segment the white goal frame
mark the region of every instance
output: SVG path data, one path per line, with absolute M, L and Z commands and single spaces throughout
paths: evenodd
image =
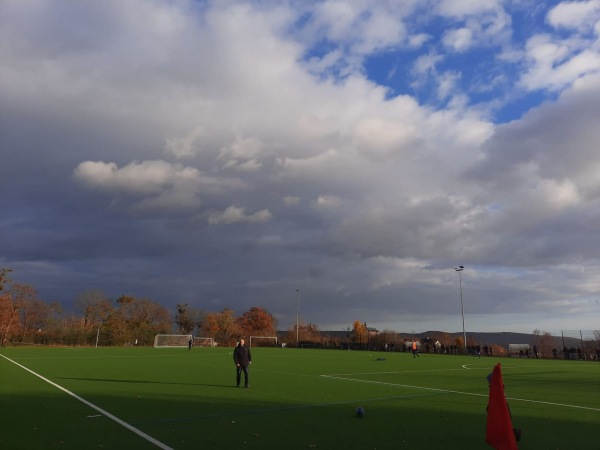
M 213 338 L 209 337 L 194 337 L 194 339 L 193 343 L 194 347 L 216 347 L 217 344 L 215 343 Z
M 191 334 L 184 335 L 180 334 L 158 334 L 155 336 L 153 348 L 184 348 L 189 346 L 189 340 L 193 338 Z
M 276 336 L 250 336 L 249 341 L 249 346 L 252 347 L 252 340 L 255 339 L 270 339 L 274 340 L 275 344 L 275 346 L 277 346 L 278 340 Z

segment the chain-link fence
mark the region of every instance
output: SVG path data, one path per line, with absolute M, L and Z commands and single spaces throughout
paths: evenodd
M 596 360 L 600 361 L 600 330 L 561 330 L 560 343 L 561 347 L 560 351 L 562 359 L 581 360 Z

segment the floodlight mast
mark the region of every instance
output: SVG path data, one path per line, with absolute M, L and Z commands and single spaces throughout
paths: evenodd
M 461 273 L 464 269 L 464 265 L 460 265 L 460 266 L 453 268 L 458 272 L 459 276 L 460 295 L 461 307 L 462 318 L 463 334 L 463 345 L 465 352 L 466 355 L 467 351 L 467 343 L 465 327 L 464 310 L 463 298 L 462 283 Z

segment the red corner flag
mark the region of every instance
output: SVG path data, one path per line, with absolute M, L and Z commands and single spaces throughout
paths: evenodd
M 505 397 L 500 362 L 494 368 L 491 375 L 490 384 L 489 399 L 487 415 L 487 423 L 486 442 L 497 450 L 518 450 L 507 402 Z

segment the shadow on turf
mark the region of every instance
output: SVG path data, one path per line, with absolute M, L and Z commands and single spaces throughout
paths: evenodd
M 54 379 L 61 380 L 68 380 L 87 381 L 98 382 L 121 383 L 134 383 L 151 384 L 174 385 L 203 386 L 212 387 L 235 388 L 237 387 L 234 385 L 198 383 L 185 383 L 171 382 L 157 381 L 141 380 L 119 379 L 90 378 L 69 377 L 57 377 Z

